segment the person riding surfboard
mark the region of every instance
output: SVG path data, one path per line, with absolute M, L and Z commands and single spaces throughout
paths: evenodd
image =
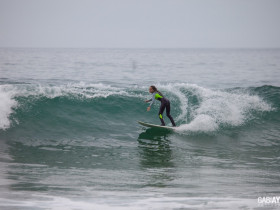
M 152 95 L 152 98 L 148 100 L 145 100 L 146 103 L 150 102 L 150 104 L 147 109 L 147 111 L 150 111 L 152 104 L 156 101 L 154 100 L 158 100 L 162 103 L 161 104 L 158 115 L 161 122 L 161 126 L 165 126 L 165 123 L 162 115 L 166 107 L 166 114 L 167 116 L 170 120 L 174 128 L 176 125 L 171 115 L 170 114 L 170 109 L 171 109 L 170 105 L 170 101 L 165 97 L 163 95 L 160 91 L 158 91 L 156 87 L 152 85 L 152 86 L 149 87 L 149 91 Z

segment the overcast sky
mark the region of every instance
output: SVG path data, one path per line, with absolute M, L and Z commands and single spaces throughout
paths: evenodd
M 12 0 L 0 0 L 0 47 L 70 47 L 139 48 L 213 48 L 241 47 L 245 48 L 258 47 L 280 47 L 280 0 L 13 0 Z

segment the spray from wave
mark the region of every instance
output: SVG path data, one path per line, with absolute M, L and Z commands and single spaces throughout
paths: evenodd
M 190 84 L 178 83 L 180 84 L 157 85 L 159 88 L 170 93 L 174 102 L 179 101 L 180 103 L 180 113 L 176 120 L 177 121 L 181 121 L 181 125 L 175 130 L 180 131 L 205 132 L 212 132 L 217 130 L 222 127 L 234 127 L 243 125 L 254 117 L 253 112 L 268 112 L 274 110 L 272 106 L 257 95 L 253 95 L 247 90 L 242 89 L 224 90 L 213 90 L 201 87 L 194 84 Z
M 13 108 L 15 108 L 17 104 L 16 100 L 14 98 L 14 93 L 8 89 L 12 89 L 10 85 L 1 85 L 0 88 L 0 129 L 6 129 L 10 127 L 10 122 L 9 117 L 12 112 L 13 112 Z

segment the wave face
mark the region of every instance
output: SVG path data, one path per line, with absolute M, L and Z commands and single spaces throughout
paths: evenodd
M 159 123 L 157 116 L 159 103 L 155 104 L 150 114 L 145 111 L 147 105 L 142 101 L 150 96 L 144 86 L 116 87 L 99 83 L 95 84 L 77 83 L 72 83 L 64 85 L 20 84 L 1 84 L 0 89 L 0 123 L 1 135 L 6 135 L 16 137 L 49 138 L 73 137 L 82 135 L 87 136 L 101 136 L 126 132 L 138 129 L 137 120 Z M 266 86 L 247 88 L 236 88 L 220 90 L 207 89 L 194 84 L 174 83 L 176 84 L 157 84 L 158 88 L 171 100 L 171 112 L 178 125 L 177 131 L 181 133 L 212 133 L 235 129 L 241 129 L 245 126 L 267 125 L 271 123 L 279 124 L 279 105 L 280 87 Z M 170 123 L 166 116 L 166 122 Z

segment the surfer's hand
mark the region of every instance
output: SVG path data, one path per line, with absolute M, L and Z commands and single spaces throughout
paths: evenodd
M 151 107 L 149 107 L 148 106 L 147 111 L 150 111 Z
M 147 103 L 148 101 L 149 100 L 145 100 L 143 101 Z

